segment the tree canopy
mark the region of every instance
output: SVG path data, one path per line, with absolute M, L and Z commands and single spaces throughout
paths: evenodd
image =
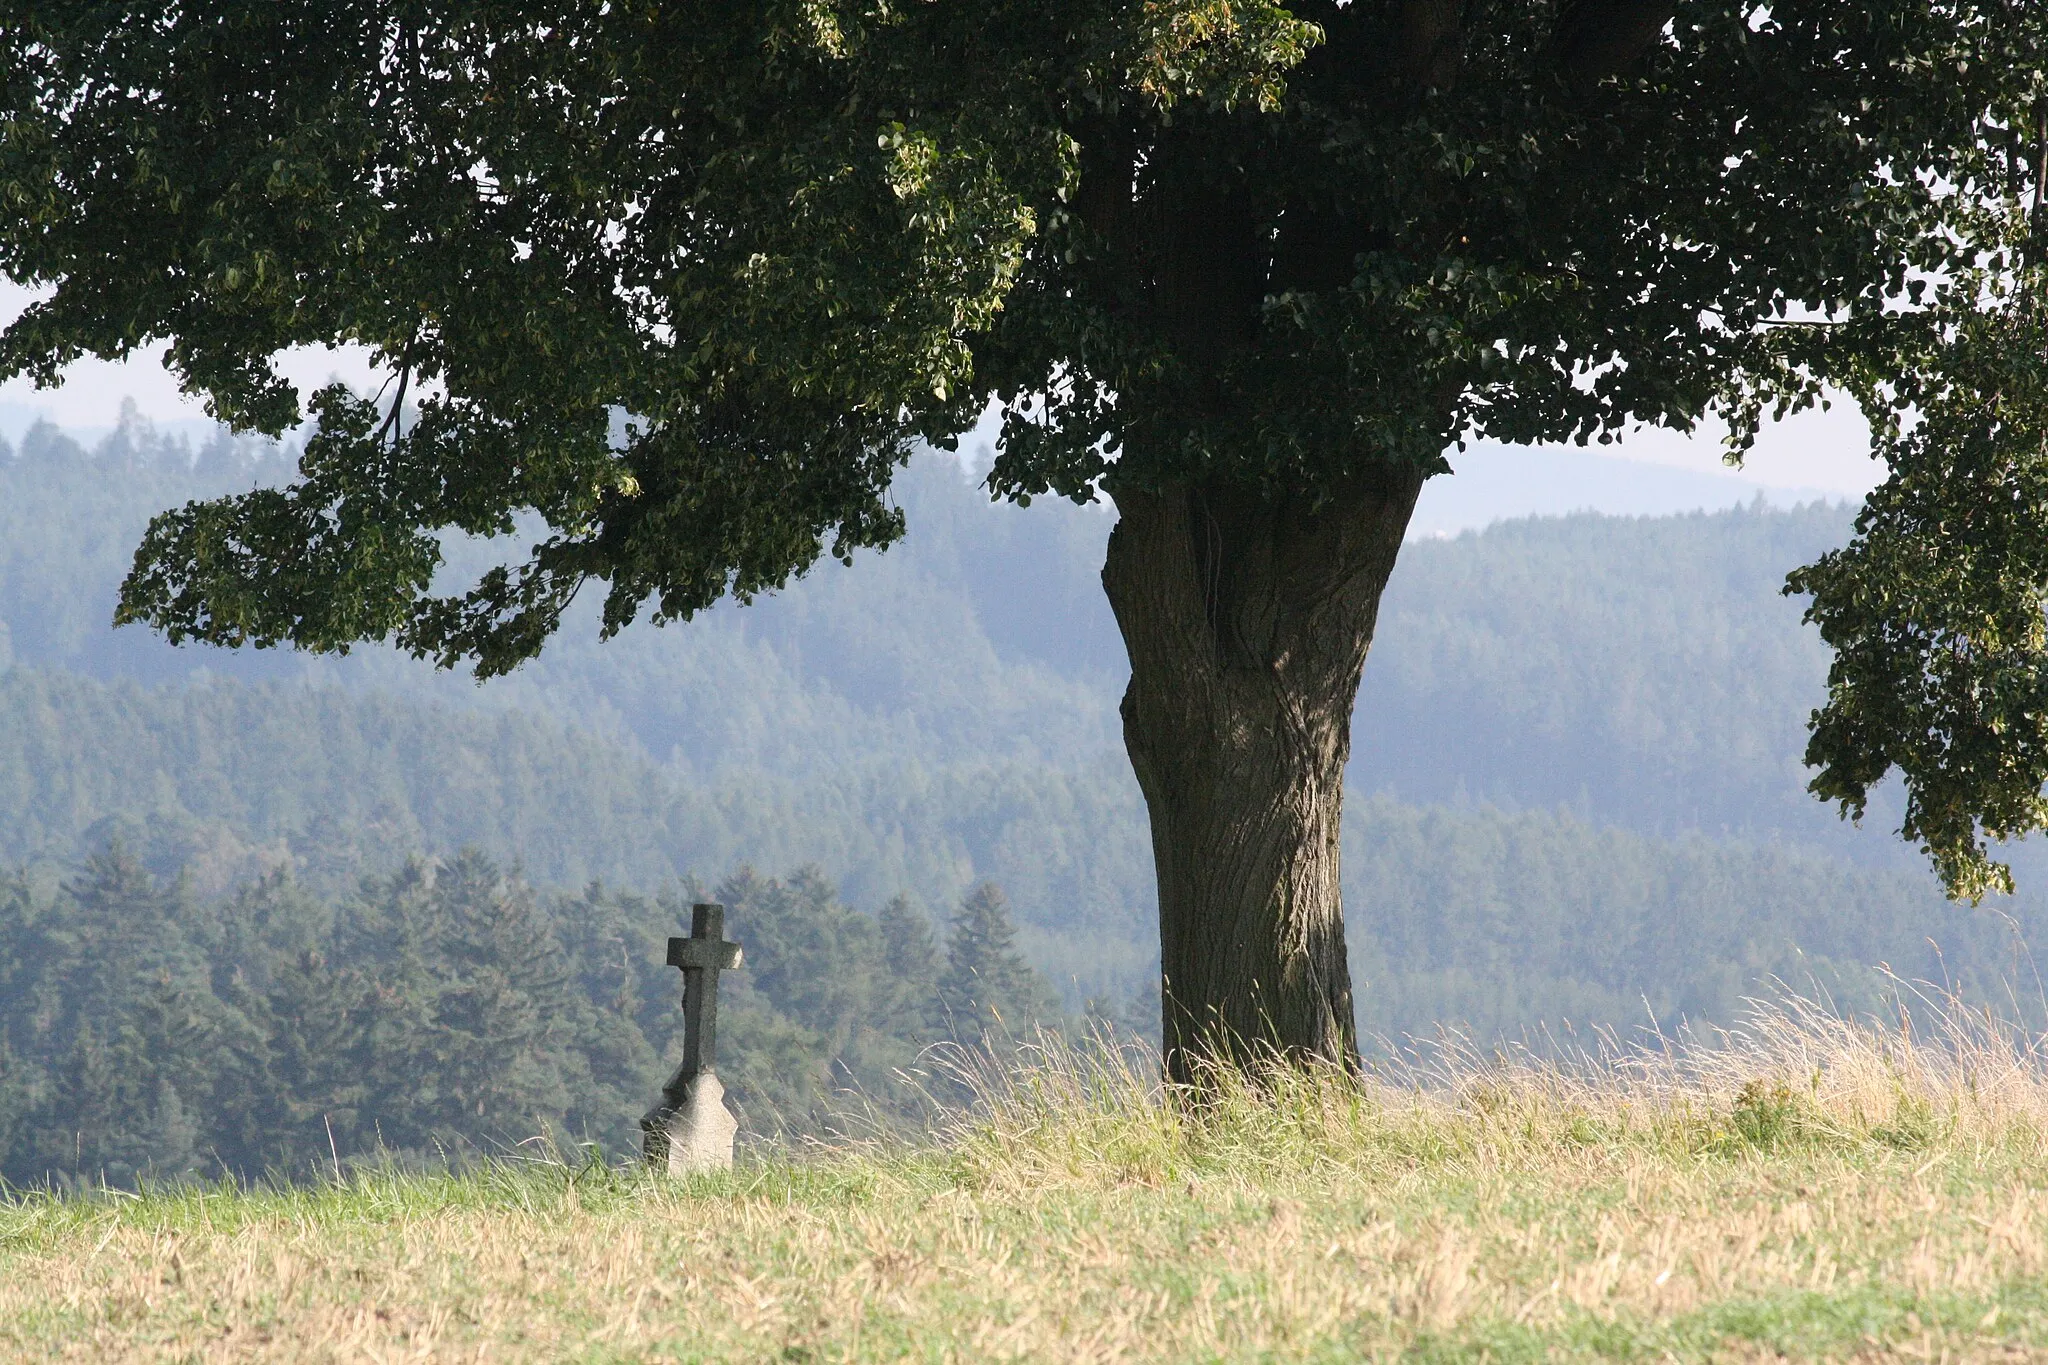
M 2048 165 L 2048 12 L 2019 0 L 1241 0 L 732 4 L 241 3 L 175 8 L 38 2 L 0 20 L 0 272 L 53 290 L 0 336 L 0 373 L 52 377 L 67 360 L 169 338 L 172 366 L 227 421 L 276 433 L 303 415 L 270 359 L 294 343 L 363 343 L 394 375 L 384 401 L 325 388 L 297 484 L 190 505 L 154 523 L 121 608 L 179 638 L 334 649 L 374 637 L 494 674 L 535 653 L 586 582 L 606 584 L 605 625 L 681 617 L 902 533 L 886 488 L 915 439 L 944 440 L 999 402 L 1005 435 L 990 486 L 1014 498 L 1137 494 L 1197 477 L 1318 503 L 1373 466 L 1436 472 L 1457 439 L 1606 440 L 1640 422 L 1686 430 L 1718 411 L 1741 451 L 1765 418 L 1844 390 L 1870 415 L 1893 471 L 1848 547 L 1792 579 L 1839 658 L 1813 743 L 1817 792 L 1859 811 L 1872 783 L 1897 766 L 1912 794 L 1905 825 L 1961 894 L 2001 884 L 1982 842 L 2048 822 L 2048 557 L 2041 188 Z M 541 522 L 529 552 L 465 585 L 436 582 L 444 531 L 508 534 Z

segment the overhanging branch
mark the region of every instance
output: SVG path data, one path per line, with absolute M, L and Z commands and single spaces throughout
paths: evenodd
M 1575 0 L 1564 8 L 1555 34 L 1554 53 L 1558 70 L 1572 88 L 1586 91 L 1608 77 L 1632 75 L 1654 49 L 1676 9 L 1672 0 Z

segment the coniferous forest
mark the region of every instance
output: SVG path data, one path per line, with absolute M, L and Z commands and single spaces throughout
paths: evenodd
M 1100 508 L 992 506 L 951 457 L 927 456 L 900 483 L 909 539 L 846 570 L 829 563 L 775 598 L 600 644 L 587 617 L 528 669 L 483 687 L 374 648 L 339 659 L 172 648 L 138 630 L 109 630 L 114 590 L 149 514 L 194 497 L 289 477 L 288 454 L 220 437 L 196 449 L 131 419 L 89 449 L 45 424 L 0 451 L 0 860 L 12 871 L 0 892 L 0 1175 L 13 1182 L 228 1170 L 246 1174 L 376 1158 L 426 1162 L 546 1135 L 626 1153 L 679 1045 L 678 975 L 659 965 L 693 898 L 721 898 L 748 962 L 727 984 L 720 1064 L 750 1133 L 815 1130 L 856 1094 L 878 1121 L 914 1125 L 945 1087 L 918 1059 L 933 1042 L 1041 1025 L 1147 1028 L 1156 958 L 1144 813 L 1118 746 L 1121 650 L 1096 580 L 1110 517 Z M 1778 587 L 1786 571 L 1847 536 L 1849 511 L 1819 505 L 1666 518 L 1537 518 L 1407 547 L 1391 586 L 1357 712 L 1344 856 L 1351 957 L 1363 1030 L 1395 1041 L 1451 1025 L 1480 1038 L 1729 1021 L 1776 980 L 1855 1010 L 1880 1008 L 1889 972 L 2038 1011 L 2030 945 L 2048 908 L 2048 865 L 2020 850 L 2021 895 L 1974 909 L 1947 904 L 1880 802 L 1857 830 L 1805 795 L 1799 756 L 1828 660 Z M 454 570 L 485 563 L 492 546 L 450 545 Z
M 141 1173 L 290 1174 L 364 1159 L 427 1164 L 483 1153 L 509 1154 L 533 1139 L 624 1154 L 638 1142 L 637 1120 L 668 1075 L 664 1059 L 680 1042 L 679 977 L 661 965 L 664 939 L 688 910 L 673 894 L 649 898 L 593 884 L 576 894 L 542 894 L 480 852 L 462 852 L 430 866 L 416 859 L 329 901 L 277 870 L 216 901 L 194 897 L 187 883 L 162 884 L 120 847 L 92 856 L 54 888 L 16 879 L 0 893 L 0 1172 L 12 1182 L 131 1181 Z M 953 1076 L 923 1059 L 934 1043 L 986 1043 L 1060 1022 L 1056 1000 L 1014 947 L 1000 891 L 985 885 L 965 898 L 943 948 L 925 917 L 899 897 L 873 916 L 848 909 L 814 869 L 780 881 L 742 869 L 713 890 L 750 932 L 749 969 L 730 978 L 721 1007 L 722 1073 L 750 1132 L 763 1136 L 851 1124 L 904 1127 L 949 1100 Z

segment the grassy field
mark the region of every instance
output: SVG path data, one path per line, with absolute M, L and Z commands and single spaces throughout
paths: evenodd
M 1737 1036 L 1561 1066 L 1453 1057 L 1356 1084 L 1326 1077 L 1228 1085 L 1199 1113 L 1163 1104 L 1139 1075 L 1065 1055 L 1011 1078 L 976 1118 L 925 1149 L 862 1145 L 752 1159 L 731 1175 L 678 1184 L 595 1167 L 512 1163 L 445 1177 L 361 1174 L 323 1188 L 15 1198 L 0 1205 L 0 1356 L 100 1360 L 1122 1360 L 2048 1358 L 2048 1071 L 2028 1046 L 1958 1010 L 1927 1040 L 1909 1028 L 1858 1028 L 1795 1008 L 1766 1015 Z

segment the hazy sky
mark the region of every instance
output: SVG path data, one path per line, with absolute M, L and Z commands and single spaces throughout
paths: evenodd
M 1845 402 L 1829 413 L 1806 413 L 1769 430 L 1743 470 L 1731 471 L 1722 464 L 1718 429 L 1690 439 L 1661 432 L 1639 433 L 1614 446 L 1581 450 L 1559 447 L 1517 448 L 1483 444 L 1450 456 L 1457 477 L 1431 480 L 1416 517 L 1416 534 L 1445 534 L 1507 516 L 1589 509 L 1616 513 L 1649 514 L 1722 506 L 1760 496 L 1779 503 L 1818 498 L 1859 499 L 1882 477 L 1882 465 L 1868 456 L 1868 428 Z M 123 398 L 133 398 L 142 414 L 164 425 L 206 422 L 202 406 L 182 395 L 161 362 L 162 346 L 120 364 L 85 359 L 71 366 L 61 388 L 39 391 L 22 379 L 0 384 L 0 435 L 13 440 L 39 416 L 84 435 L 113 425 Z M 379 382 L 362 353 L 321 350 L 292 353 L 280 367 L 304 392 L 336 375 L 359 387 Z M 12 320 L 33 296 L 27 290 L 0 281 L 0 325 Z

